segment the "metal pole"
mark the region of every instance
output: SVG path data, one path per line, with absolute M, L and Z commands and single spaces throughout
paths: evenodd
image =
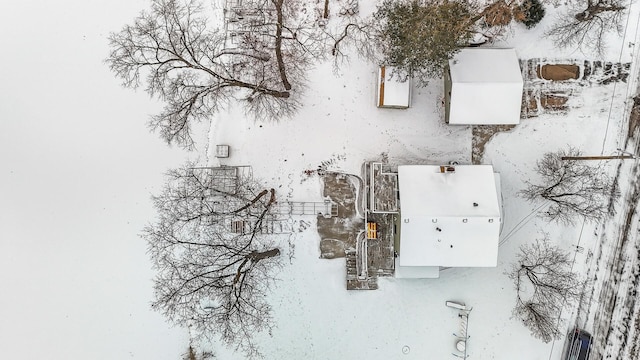
M 635 159 L 638 157 L 631 155 L 615 155 L 613 156 L 567 156 L 561 157 L 561 160 L 601 160 L 622 159 Z

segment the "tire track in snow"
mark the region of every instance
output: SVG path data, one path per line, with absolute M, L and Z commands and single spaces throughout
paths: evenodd
M 631 195 L 626 204 L 624 213 L 622 230 L 619 236 L 619 241 L 612 259 L 613 267 L 609 273 L 609 277 L 606 281 L 601 294 L 601 302 L 607 306 L 607 313 L 601 321 L 600 331 L 604 332 L 606 328 L 606 334 L 604 338 L 605 349 L 604 354 L 608 357 L 617 355 L 616 359 L 622 359 L 625 351 L 629 326 L 630 312 L 635 306 L 635 298 L 629 297 L 630 291 L 637 282 L 637 275 L 630 276 L 637 264 L 637 256 L 629 257 L 631 251 L 635 250 L 636 246 L 629 248 L 629 241 L 637 240 L 630 231 L 640 192 L 638 181 L 633 181 Z M 620 342 L 619 349 L 616 349 L 616 341 L 615 336 Z M 632 172 L 637 174 L 637 168 Z

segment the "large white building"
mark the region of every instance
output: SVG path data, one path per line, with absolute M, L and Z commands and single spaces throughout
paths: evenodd
M 448 166 L 426 165 L 398 166 L 398 179 L 400 198 L 399 227 L 399 246 L 396 261 L 396 277 L 423 278 L 434 278 L 439 276 L 440 267 L 497 267 L 498 248 L 501 225 L 501 203 L 499 174 L 494 173 L 492 165 L 462 165 Z

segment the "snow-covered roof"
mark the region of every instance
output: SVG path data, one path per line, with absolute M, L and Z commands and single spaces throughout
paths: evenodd
M 476 48 L 466 48 L 457 53 L 449 62 L 450 73 L 452 85 L 449 119 L 449 124 L 519 124 L 522 103 L 523 81 L 518 59 L 514 49 Z
M 376 99 L 377 105 L 378 107 L 401 108 L 407 108 L 410 106 L 411 96 L 411 77 L 402 82 L 397 74 L 395 74 L 394 68 L 389 66 L 381 66 L 378 71 Z
M 429 165 L 398 166 L 398 174 L 400 198 L 400 243 L 399 266 L 487 267 L 497 266 L 497 259 L 500 225 L 499 190 L 497 186 L 496 176 L 491 165 L 456 165 L 456 167 Z

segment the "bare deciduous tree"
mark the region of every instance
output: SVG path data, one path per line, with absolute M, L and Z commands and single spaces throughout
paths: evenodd
M 272 328 L 270 307 L 264 298 L 273 280 L 273 272 L 280 264 L 280 250 L 269 236 L 261 232 L 270 208 L 276 201 L 274 190 L 263 189 L 253 180 L 242 181 L 234 187 L 221 186 L 207 170 L 194 170 L 190 163 L 183 168 L 170 170 L 164 192 L 152 198 L 158 214 L 157 220 L 142 231 L 147 242 L 150 255 L 157 273 L 154 283 L 155 297 L 152 307 L 167 316 L 173 323 L 190 328 L 199 336 L 218 335 L 222 341 L 244 352 L 249 357 L 257 356 L 259 352 L 253 341 L 254 334 L 261 331 L 268 331 Z
M 546 237 L 533 243 L 521 246 L 517 261 L 507 274 L 514 282 L 517 294 L 516 305 L 513 311 L 513 315 L 522 320 L 525 326 L 530 329 L 535 337 L 547 342 L 561 337 L 559 316 L 563 306 L 579 298 L 584 284 L 571 270 L 571 261 L 567 253 L 549 243 Z
M 598 221 L 608 214 L 613 209 L 609 205 L 617 200 L 620 194 L 614 182 L 601 168 L 588 165 L 582 161 L 574 160 L 563 160 L 562 157 L 580 157 L 580 150 L 570 147 L 566 150 L 561 150 L 544 154 L 543 158 L 537 162 L 535 170 L 542 177 L 540 185 L 529 183 L 526 189 L 522 190 L 519 194 L 526 199 L 533 202 L 544 200 L 552 202 L 543 216 L 549 220 L 567 224 L 574 224 L 576 216 L 581 216 L 590 221 Z
M 123 86 L 134 88 L 144 84 L 149 94 L 165 102 L 164 110 L 150 120 L 150 128 L 159 130 L 162 138 L 170 144 L 174 143 L 187 148 L 193 148 L 192 123 L 201 121 L 231 100 L 238 99 L 244 103 L 246 111 L 259 118 L 276 119 L 291 116 L 299 106 L 298 99 L 303 87 L 306 68 L 321 51 L 322 46 L 303 17 L 297 16 L 300 9 L 299 0 L 253 0 L 243 4 L 253 12 L 243 16 L 242 31 L 234 32 L 237 43 L 235 47 L 227 47 L 226 33 L 209 29 L 202 6 L 198 0 L 153 0 L 150 11 L 143 11 L 134 22 L 109 37 L 111 51 L 106 61 L 112 71 L 123 80 Z
M 622 0 L 582 0 L 577 2 L 571 2 L 569 11 L 563 14 L 558 18 L 557 23 L 550 28 L 547 33 L 559 47 L 575 47 L 584 50 L 592 50 L 598 55 L 602 55 L 606 47 L 606 39 L 605 35 L 611 31 L 615 31 L 621 34 L 622 30 L 622 22 L 625 13 L 626 7 Z

